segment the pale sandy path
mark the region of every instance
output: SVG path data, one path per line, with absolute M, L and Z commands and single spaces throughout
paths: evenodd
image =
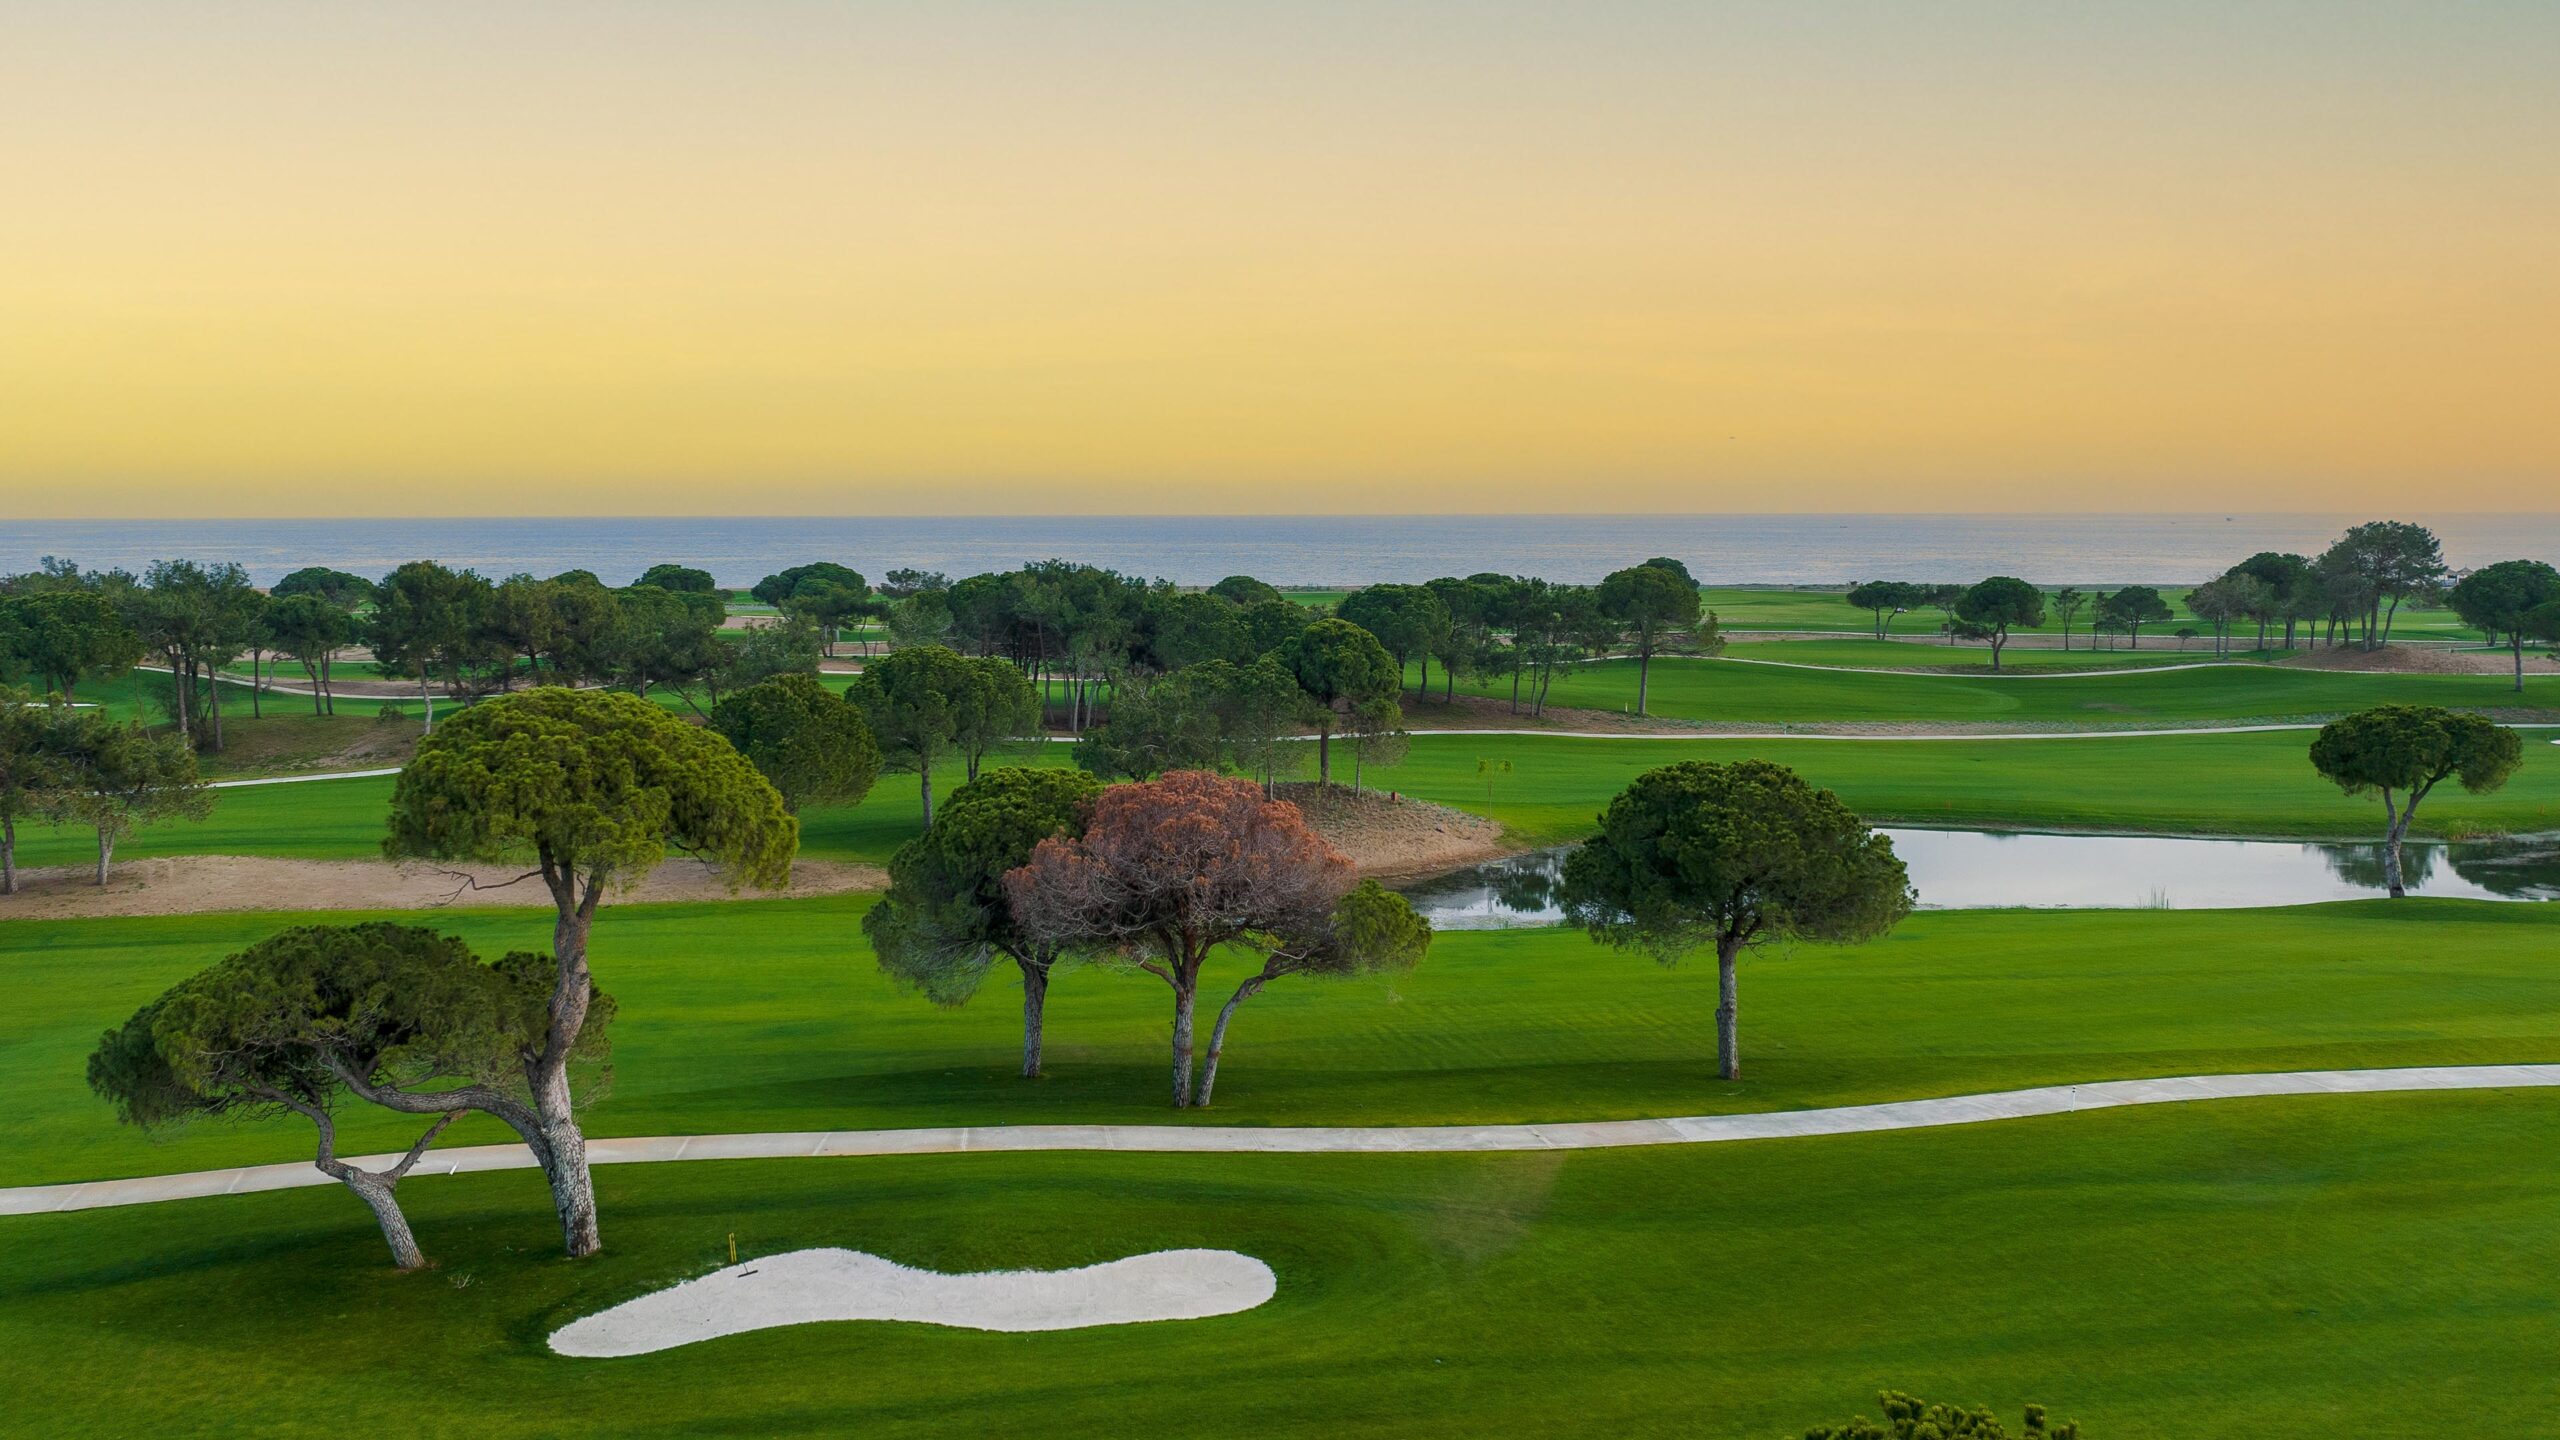
M 2560 1063 L 2230 1074 L 2102 1082 L 1823 1109 L 1652 1119 L 1471 1126 L 1257 1127 L 1173 1125 L 1061 1125 L 758 1133 L 592 1139 L 587 1158 L 597 1165 L 695 1160 L 1055 1151 L 1142 1153 L 1406 1153 L 1507 1152 L 1706 1144 L 1931 1128 L 2134 1106 L 2260 1097 L 2560 1087 Z M 51 1213 L 335 1184 L 307 1163 L 293 1162 L 147 1177 L 0 1189 L 0 1215 Z M 483 1145 L 432 1152 L 411 1176 L 533 1168 L 532 1157 L 522 1145 Z M 376 1155 L 349 1163 L 380 1169 L 398 1157 Z

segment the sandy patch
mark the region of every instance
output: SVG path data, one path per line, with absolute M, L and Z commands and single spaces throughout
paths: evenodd
M 1367 875 L 1423 874 L 1455 868 L 1510 853 L 1498 822 L 1445 806 L 1379 791 L 1357 791 L 1338 783 L 1330 788 L 1304 782 L 1276 786 L 1276 796 L 1297 805 L 1310 824 Z
M 2371 652 L 2348 646 L 2312 650 L 2276 663 L 2289 667 L 2339 671 L 2436 674 L 2514 674 L 2514 657 L 2506 651 L 2454 650 L 2393 644 Z M 2523 661 L 2526 674 L 2560 673 L 2560 660 L 2528 651 Z
M 552 900 L 538 878 L 502 888 L 472 888 L 466 880 L 492 887 L 518 873 L 493 867 L 443 868 L 415 862 L 202 856 L 140 859 L 115 864 L 105 888 L 90 884 L 93 867 L 51 867 L 20 871 L 20 894 L 0 898 L 0 919 L 160 915 L 249 910 L 427 909 L 448 906 L 550 907 Z M 713 868 L 696 860 L 669 860 L 630 893 L 616 897 L 620 904 L 811 896 L 886 888 L 886 873 L 875 866 L 815 860 L 797 860 L 786 891 L 730 891 Z
M 1276 1278 L 1266 1263 L 1234 1251 L 1200 1249 L 1160 1251 L 1077 1269 L 946 1274 L 907 1267 L 867 1253 L 835 1247 L 788 1252 L 736 1265 L 580 1319 L 550 1336 L 553 1351 L 571 1357 L 615 1357 L 650 1353 L 713 1338 L 797 1324 L 858 1320 L 905 1321 L 1000 1332 L 1032 1332 L 1220 1316 L 1256 1308 L 1276 1293 Z

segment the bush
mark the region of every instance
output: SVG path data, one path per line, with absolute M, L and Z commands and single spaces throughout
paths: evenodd
M 1927 1403 L 1899 1392 L 1887 1391 L 1877 1397 L 1886 1421 L 1882 1426 L 1861 1416 L 1837 1426 L 1819 1426 L 1804 1432 L 1803 1440 L 2009 1440 L 2009 1433 L 1990 1411 Z M 2044 1407 L 2030 1404 L 2025 1409 L 2024 1427 L 2017 1440 L 2079 1440 L 2080 1431 L 2076 1421 L 2049 1429 Z

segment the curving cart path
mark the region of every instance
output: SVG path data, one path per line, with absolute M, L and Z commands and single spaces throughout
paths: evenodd
M 1154 1153 L 1409 1153 L 1494 1152 L 1700 1144 L 1865 1133 L 1979 1123 L 2120 1107 L 2257 1097 L 2560 1087 L 2560 1063 L 2228 1074 L 2090 1083 L 1833 1108 L 1655 1119 L 1470 1126 L 1264 1127 L 1165 1125 L 1055 1125 L 761 1133 L 594 1139 L 587 1146 L 593 1164 L 982 1152 L 1095 1151 Z M 41 1214 L 335 1184 L 307 1163 L 292 1162 L 147 1177 L 0 1189 L 0 1215 Z M 433 1152 L 411 1176 L 532 1168 L 531 1154 L 521 1145 L 483 1145 Z M 384 1168 L 398 1157 L 384 1155 L 354 1161 L 367 1168 Z

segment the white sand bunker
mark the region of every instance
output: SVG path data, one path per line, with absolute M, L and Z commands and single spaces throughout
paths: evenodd
M 1223 1316 L 1257 1307 L 1275 1294 L 1276 1278 L 1266 1263 L 1234 1251 L 1204 1249 L 1165 1250 L 1075 1269 L 948 1274 L 912 1268 L 867 1253 L 835 1247 L 788 1252 L 730 1267 L 575 1321 L 552 1334 L 549 1344 L 559 1354 L 584 1358 L 638 1355 L 753 1330 L 824 1321 L 893 1319 L 1009 1333 Z

